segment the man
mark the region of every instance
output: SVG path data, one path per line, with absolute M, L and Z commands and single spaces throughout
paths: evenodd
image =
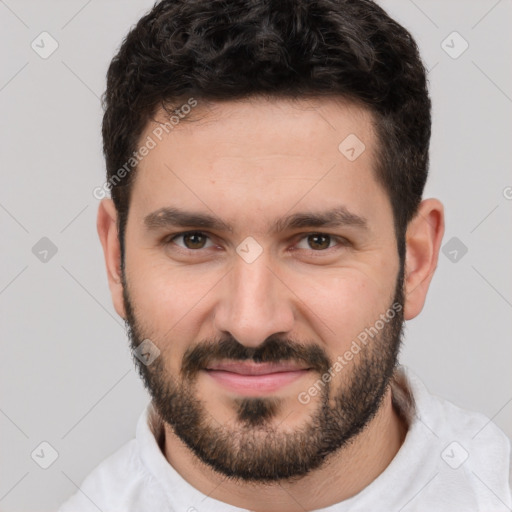
M 162 0 L 130 32 L 109 67 L 103 127 L 108 186 L 113 198 L 101 201 L 97 220 L 115 310 L 126 320 L 138 370 L 153 400 L 140 417 L 135 438 L 101 464 L 60 511 L 224 511 L 251 510 L 259 512 L 404 510 L 463 511 L 510 510 L 510 440 L 488 419 L 430 395 L 418 378 L 397 362 L 404 322 L 420 314 L 436 266 L 444 228 L 443 207 L 437 199 L 421 199 L 427 175 L 431 119 L 425 72 L 412 36 L 370 0 L 270 1 Z

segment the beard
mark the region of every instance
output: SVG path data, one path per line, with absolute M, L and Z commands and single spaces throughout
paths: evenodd
M 249 482 L 263 482 L 294 481 L 318 468 L 360 434 L 375 416 L 380 407 L 396 368 L 403 330 L 403 291 L 404 273 L 402 264 L 396 283 L 392 312 L 396 313 L 371 340 L 352 359 L 349 366 L 342 368 L 346 380 L 334 390 L 331 380 L 323 382 L 310 417 L 299 427 L 292 431 L 280 429 L 275 417 L 283 412 L 283 399 L 276 397 L 242 397 L 232 400 L 237 421 L 222 425 L 209 413 L 205 403 L 198 394 L 195 385 L 199 373 L 215 359 L 262 362 L 298 362 L 306 365 L 321 378 L 335 365 L 323 348 L 312 343 L 304 344 L 288 338 L 271 336 L 256 348 L 244 346 L 231 336 L 218 340 L 206 340 L 189 347 L 183 355 L 179 375 L 173 375 L 167 370 L 164 357 L 158 357 L 148 366 L 134 356 L 134 362 L 158 414 L 197 458 L 215 471 L 234 480 Z M 123 271 L 122 277 L 127 329 L 132 351 L 147 338 L 135 313 Z M 173 346 L 172 339 L 163 339 L 158 348 L 167 350 Z M 298 400 L 297 407 L 304 407 Z

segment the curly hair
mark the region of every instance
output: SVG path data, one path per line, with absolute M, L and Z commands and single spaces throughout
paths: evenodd
M 147 124 L 162 106 L 168 112 L 190 97 L 206 101 L 236 100 L 258 95 L 271 99 L 334 96 L 359 103 L 371 112 L 378 139 L 377 156 L 374 172 L 377 180 L 385 189 L 392 205 L 400 259 L 405 255 L 405 231 L 421 200 L 428 172 L 428 156 L 431 125 L 431 105 L 427 87 L 426 72 L 411 34 L 371 0 L 161 0 L 128 33 L 107 71 L 107 87 L 103 97 L 104 113 L 102 131 L 108 181 L 132 156 Z M 118 213 L 118 228 L 122 255 L 131 188 L 136 170 L 133 162 L 134 169 L 119 183 L 111 187 L 111 194 Z

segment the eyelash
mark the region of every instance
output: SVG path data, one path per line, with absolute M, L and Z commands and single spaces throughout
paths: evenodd
M 316 250 L 312 249 L 297 249 L 305 251 L 304 250 L 319 256 L 326 254 L 330 254 L 332 249 L 349 246 L 349 241 L 345 238 L 321 232 L 312 232 L 303 234 L 297 243 L 313 235 L 317 235 L 329 237 L 331 242 L 336 242 L 337 245 L 323 249 Z M 173 244 L 175 239 L 188 235 L 195 234 L 204 236 L 211 242 L 211 238 L 207 233 L 200 231 L 193 230 L 178 233 L 166 236 L 162 241 L 163 245 L 166 246 Z M 208 248 L 191 249 L 174 244 L 179 250 L 190 254 L 193 253 L 199 253 L 203 250 Z

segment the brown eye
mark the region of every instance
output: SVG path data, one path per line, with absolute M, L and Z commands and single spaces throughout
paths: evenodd
M 188 233 L 183 236 L 183 240 L 186 247 L 190 249 L 199 249 L 203 248 L 206 242 L 206 237 L 201 233 Z
M 205 248 L 209 238 L 208 236 L 201 232 L 187 232 L 174 236 L 171 241 L 177 245 L 186 249 L 195 250 L 201 249 Z
M 328 249 L 331 243 L 331 238 L 329 235 L 321 234 L 312 234 L 307 237 L 309 248 L 316 250 L 323 250 Z

